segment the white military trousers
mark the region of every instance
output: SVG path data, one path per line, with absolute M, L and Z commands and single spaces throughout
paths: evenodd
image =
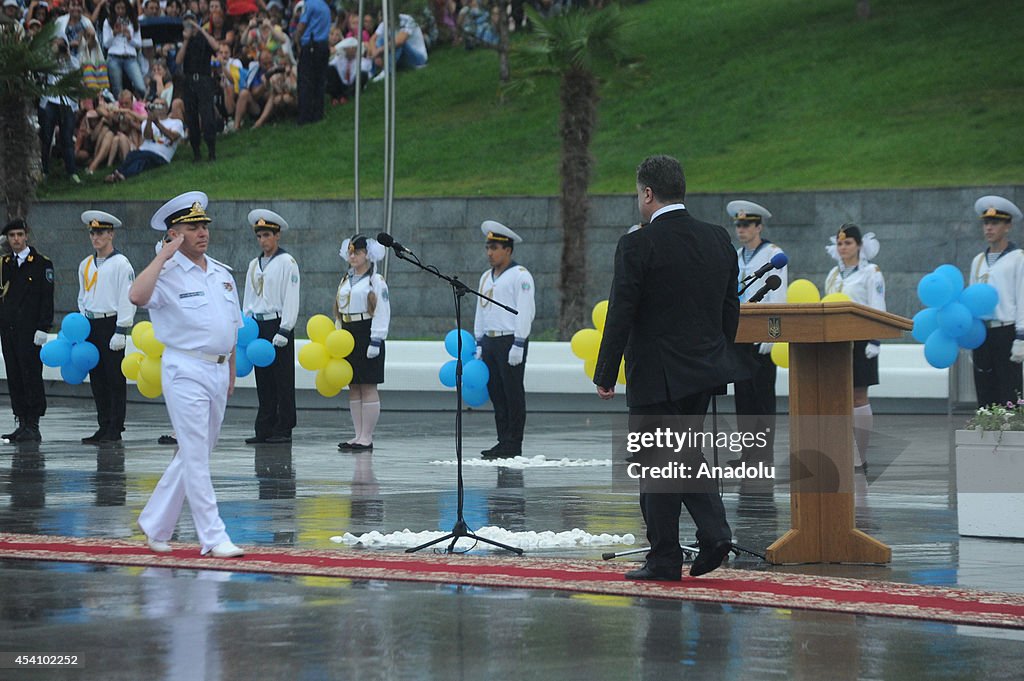
M 209 459 L 218 439 L 226 407 L 229 378 L 229 363 L 215 364 L 167 348 L 162 359 L 162 387 L 167 408 L 178 442 L 177 453 L 156 486 L 137 523 L 151 540 L 167 541 L 171 538 L 182 510 L 184 499 L 188 500 L 202 553 L 206 553 L 229 538 L 219 512 L 210 474 Z

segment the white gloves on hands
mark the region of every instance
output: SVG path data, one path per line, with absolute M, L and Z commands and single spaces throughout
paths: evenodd
M 37 346 L 41 347 L 47 343 L 48 339 L 48 334 L 46 331 L 36 330 L 34 334 L 33 342 Z
M 125 334 L 116 333 L 111 336 L 108 346 L 111 351 L 118 352 L 125 349 L 127 339 Z
M 288 338 L 280 333 L 276 333 L 272 340 L 272 343 L 274 346 L 279 348 L 287 346 L 288 342 Z
M 366 355 L 368 359 L 373 359 L 379 356 L 380 352 L 380 341 L 371 340 L 370 344 L 367 348 Z
M 1012 346 L 1010 359 L 1014 362 L 1019 363 L 1024 362 L 1024 340 L 1014 340 Z
M 510 349 L 508 357 L 508 364 L 511 366 L 517 366 L 523 362 L 524 354 L 524 349 L 522 346 L 514 345 Z
M 764 355 L 770 354 L 773 347 L 774 343 L 769 343 L 763 342 L 759 344 L 758 350 L 759 354 Z
M 873 359 L 879 356 L 880 352 L 880 344 L 868 343 L 865 348 L 865 357 L 868 359 Z

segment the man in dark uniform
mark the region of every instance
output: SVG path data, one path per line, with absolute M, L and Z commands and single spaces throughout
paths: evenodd
M 0 342 L 4 357 L 12 408 L 19 425 L 14 431 L 1 437 L 10 442 L 40 442 L 39 420 L 47 411 L 39 349 L 48 341 L 48 333 L 53 321 L 54 299 L 54 268 L 51 260 L 27 244 L 29 228 L 24 219 L 15 219 L 5 224 L 2 233 L 7 239 L 12 254 L 4 256 L 0 268 Z
M 624 354 L 631 434 L 653 426 L 700 432 L 712 394 L 727 384 L 747 377 L 733 346 L 740 314 L 737 288 L 738 264 L 728 233 L 721 227 L 695 220 L 684 207 L 685 181 L 679 161 L 666 155 L 647 158 L 637 170 L 638 205 L 645 226 L 620 237 L 615 256 L 614 273 L 604 333 L 594 375 L 599 397 L 612 399 L 621 360 Z M 640 503 L 651 547 L 643 567 L 626 574 L 627 579 L 679 581 L 683 562 L 679 538 L 679 514 L 684 503 L 696 524 L 699 553 L 689 572 L 694 577 L 717 569 L 731 548 L 731 532 L 715 480 L 705 477 L 656 487 L 648 480 L 640 479 Z M 698 446 L 686 446 L 679 450 L 645 450 L 641 459 L 650 464 L 670 462 L 696 466 L 705 460 Z
M 175 58 L 182 71 L 185 84 L 184 89 L 185 121 L 187 128 L 189 141 L 193 150 L 194 162 L 201 162 L 200 143 L 202 139 L 206 141 L 208 152 L 208 160 L 214 161 L 216 157 L 216 136 L 217 132 L 214 107 L 214 97 L 217 84 L 212 77 L 211 60 L 217 52 L 219 44 L 213 37 L 191 18 L 184 21 L 183 42 Z

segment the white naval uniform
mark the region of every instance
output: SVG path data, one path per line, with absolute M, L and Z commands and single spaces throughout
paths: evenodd
M 1013 324 L 1016 328 L 1017 333 L 1024 333 L 1024 251 L 1011 245 L 991 266 L 987 263 L 986 251 L 978 254 L 971 263 L 969 284 L 987 283 L 993 286 L 999 294 L 998 304 L 992 313 L 983 318 L 988 321 L 1008 325 Z
M 147 536 L 154 540 L 167 541 L 174 532 L 184 500 L 188 499 L 202 554 L 230 538 L 220 517 L 209 471 L 209 458 L 219 436 L 227 399 L 230 365 L 226 360 L 219 364 L 212 356 L 227 356 L 233 351 L 242 321 L 235 282 L 228 267 L 208 257 L 206 272 L 178 251 L 164 265 L 150 300 L 144 307 L 149 310 L 156 337 L 167 346 L 162 359 L 162 386 L 169 415 L 178 440 L 178 449 L 141 514 L 138 523 Z
M 243 303 L 243 315 L 268 315 L 278 314 L 280 318 L 280 329 L 284 332 L 294 330 L 299 310 L 300 284 L 299 268 L 293 256 L 280 248 L 268 262 L 261 266 L 262 255 L 250 261 L 246 276 Z
M 135 276 L 135 271 L 125 255 L 115 250 L 98 264 L 95 255 L 90 255 L 81 262 L 78 271 L 79 290 L 77 303 L 79 312 L 88 317 L 97 314 L 107 315 L 116 314 L 116 326 L 121 329 L 120 333 L 128 333 L 132 327 L 136 308 L 130 301 L 128 293 Z
M 376 340 L 386 340 L 390 323 L 391 312 L 388 287 L 383 277 L 375 271 L 371 276 L 356 275 L 350 270 L 339 284 L 335 297 L 340 315 L 370 315 L 369 294 L 374 292 L 375 302 L 370 330 L 370 338 Z M 336 326 L 341 329 L 341 322 L 337 322 Z
M 746 277 L 753 275 L 760 268 L 771 261 L 776 254 L 783 253 L 783 249 L 769 241 L 763 239 L 749 262 L 745 262 L 743 256 L 744 248 L 737 249 L 737 255 L 739 270 L 739 281 L 741 285 Z M 753 283 L 740 297 L 740 302 L 745 303 L 764 285 L 765 279 L 773 274 L 780 277 L 781 283 L 778 288 L 769 292 L 761 301 L 765 303 L 785 303 L 788 284 L 788 265 L 780 269 L 769 270 L 764 276 Z
M 474 336 L 478 341 L 487 335 L 494 336 L 514 335 L 516 341 L 525 341 L 529 336 L 535 315 L 534 282 L 531 274 L 526 268 L 514 262 L 495 279 L 491 268 L 484 272 L 479 281 L 478 291 L 483 294 L 517 310 L 519 315 L 513 314 L 479 297 L 474 322 Z
M 882 311 L 886 311 L 884 278 L 878 266 L 873 264 L 866 260 L 861 260 L 856 269 L 845 277 L 841 276 L 839 266 L 833 267 L 826 278 L 825 293 L 829 294 L 839 292 L 849 295 L 852 301 Z

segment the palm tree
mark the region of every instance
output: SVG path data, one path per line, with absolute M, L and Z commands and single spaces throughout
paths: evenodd
M 586 318 L 586 232 L 589 216 L 588 190 L 593 164 L 589 148 L 596 127 L 600 84 L 598 72 L 608 67 L 625 63 L 625 58 L 621 48 L 620 32 L 624 25 L 618 5 L 597 10 L 573 10 L 544 19 L 531 7 L 526 7 L 537 41 L 524 49 L 544 59 L 545 69 L 560 76 L 560 135 L 562 140 L 560 170 L 561 181 L 560 204 L 563 232 L 560 278 L 561 296 L 558 335 L 564 341 L 582 327 Z
M 32 39 L 24 39 L 8 25 L 0 25 L 0 192 L 6 207 L 7 219 L 26 217 L 35 195 L 36 186 L 40 178 L 40 158 L 38 137 L 29 118 L 42 96 L 79 96 L 85 93 L 80 68 L 67 72 L 59 62 L 51 45 L 57 29 L 51 22 Z

